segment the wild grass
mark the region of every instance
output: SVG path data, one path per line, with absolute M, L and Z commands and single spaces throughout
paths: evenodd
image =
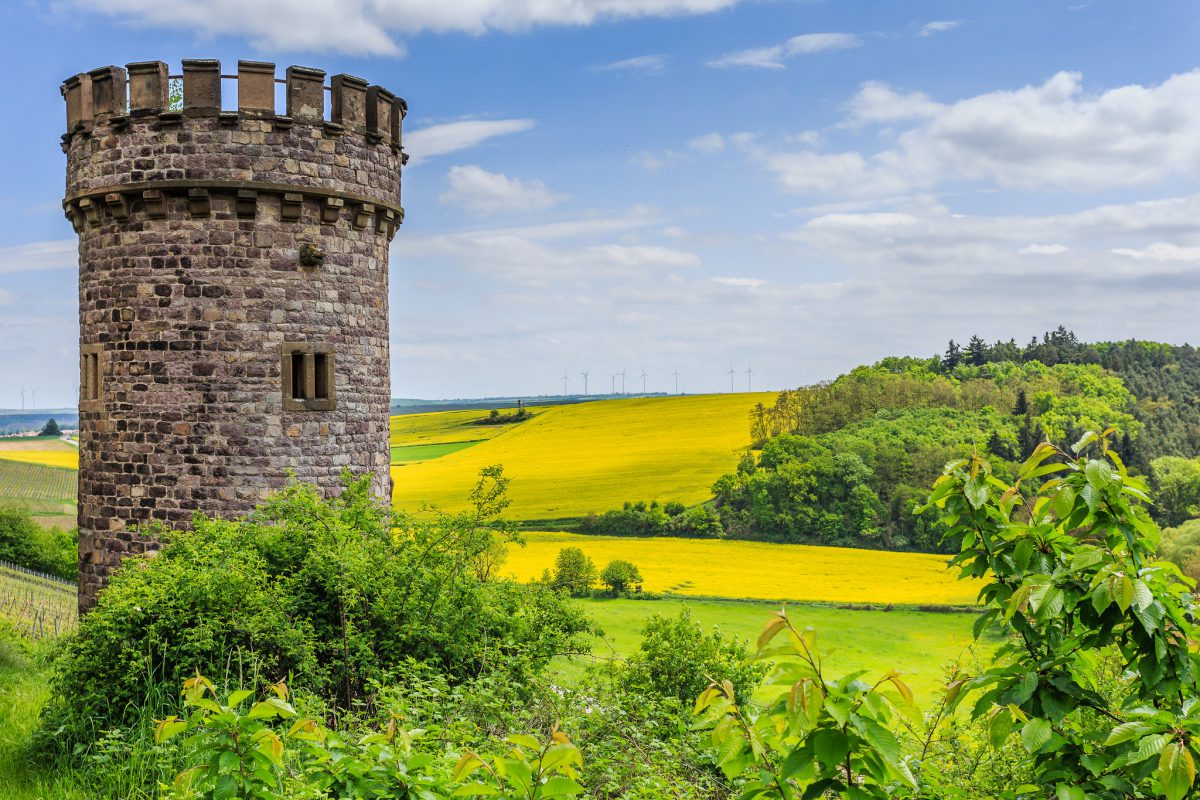
M 525 535 L 525 546 L 510 546 L 504 570 L 525 581 L 540 577 L 545 569 L 551 568 L 561 547 L 580 547 L 601 570 L 612 559 L 630 560 L 640 568 L 646 592 L 693 596 L 879 605 L 974 605 L 977 588 L 970 582 L 956 580 L 957 570 L 947 570 L 948 556 L 926 554 L 724 540 L 608 537 L 575 534 L 533 532 Z
M 789 617 L 802 628 L 813 627 L 830 674 L 841 675 L 861 668 L 877 678 L 893 668 L 904 673 L 919 703 L 928 708 L 937 689 L 943 685 L 944 668 L 968 655 L 973 642 L 972 627 L 976 615 L 963 613 L 930 613 L 899 609 L 888 612 L 844 609 L 810 605 L 789 605 Z M 715 626 L 724 633 L 747 641 L 751 649 L 772 613 L 781 607 L 777 604 L 698 600 L 589 599 L 576 601 L 599 622 L 605 634 L 593 648 L 594 659 L 622 658 L 636 651 L 645 620 L 654 613 L 674 617 L 686 605 L 695 619 L 708 630 Z M 556 666 L 565 681 L 576 682 L 592 660 L 578 658 L 557 662 Z
M 502 463 L 510 479 L 511 518 L 526 521 L 578 517 L 619 507 L 626 500 L 680 501 L 691 505 L 709 499 L 712 481 L 736 466 L 740 451 L 749 444 L 748 414 L 756 403 L 771 401 L 773 394 L 739 394 L 609 400 L 540 409 L 535 417 L 467 450 L 392 470 L 396 481 L 393 501 L 398 507 L 412 509 L 427 501 L 448 510 L 462 509 L 481 467 Z

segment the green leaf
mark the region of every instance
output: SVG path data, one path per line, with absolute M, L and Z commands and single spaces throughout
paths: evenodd
M 821 729 L 813 733 L 811 737 L 814 755 L 825 767 L 832 767 L 838 765 L 849 752 L 849 742 L 845 734 L 835 729 Z
M 1026 723 L 1022 729 L 1021 734 L 1022 742 L 1029 753 L 1035 753 L 1050 740 L 1052 733 L 1051 723 L 1045 719 L 1035 718 Z
M 1083 789 L 1063 783 L 1059 783 L 1056 787 L 1056 796 L 1057 800 L 1086 800 L 1086 795 Z
M 229 774 L 222 774 L 217 777 L 214 787 L 212 796 L 213 800 L 231 800 L 237 797 L 238 793 L 238 785 L 235 778 Z
M 237 707 L 254 693 L 250 690 L 242 689 L 233 692 L 230 694 L 227 702 L 229 707 Z
M 537 751 L 541 749 L 541 744 L 534 736 L 527 734 L 515 734 L 508 737 L 508 741 L 513 744 L 532 750 Z
M 1067 519 L 1070 515 L 1073 509 L 1076 497 L 1075 493 L 1071 486 L 1065 484 L 1060 487 L 1053 500 L 1052 507 L 1056 516 L 1061 520 Z
M 545 783 L 542 788 L 541 796 L 545 798 L 556 797 L 571 796 L 583 793 L 583 787 L 575 781 L 567 777 L 559 775 L 549 778 Z
M 1113 591 L 1114 598 L 1123 612 L 1127 612 L 1134 600 L 1135 596 L 1135 591 L 1133 582 L 1127 577 L 1121 576 L 1114 582 Z
M 1136 611 L 1142 611 L 1149 607 L 1153 601 L 1153 594 L 1145 582 L 1139 579 L 1132 581 L 1133 589 L 1133 598 L 1131 604 Z
M 1103 746 L 1108 747 L 1138 738 L 1152 729 L 1151 725 L 1144 721 L 1132 721 L 1119 724 L 1114 727 L 1105 741 Z
M 1168 800 L 1180 800 L 1190 791 L 1195 779 L 1195 767 L 1193 759 L 1186 745 L 1181 742 L 1173 742 L 1163 749 L 1159 762 L 1158 776 L 1162 791 Z
M 1128 764 L 1139 763 L 1159 754 L 1170 741 L 1172 737 L 1168 734 L 1154 734 L 1142 738 L 1134 750 L 1125 756 Z
M 964 493 L 972 508 L 977 509 L 981 508 L 987 502 L 988 494 L 985 481 L 981 475 L 968 481 L 964 485 Z
M 457 788 L 450 796 L 454 797 L 490 796 L 500 793 L 501 789 L 494 785 L 486 783 L 476 782 L 475 783 L 465 784 Z

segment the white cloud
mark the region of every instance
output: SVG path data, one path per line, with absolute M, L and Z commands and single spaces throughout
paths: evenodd
M 1080 74 L 1060 72 L 1041 84 L 986 93 L 948 104 L 938 104 L 921 94 L 900 94 L 880 84 L 866 84 L 851 102 L 850 124 L 867 121 L 892 122 L 910 117 L 916 124 L 896 136 L 895 145 L 876 152 L 823 153 L 811 148 L 799 151 L 756 145 L 750 156 L 774 173 L 783 189 L 799 192 L 824 192 L 858 197 L 934 188 L 948 183 L 978 183 L 1014 189 L 1047 188 L 1079 192 L 1155 183 L 1180 174 L 1194 174 L 1200 163 L 1200 69 L 1149 86 L 1127 85 L 1096 94 L 1085 93 Z
M 1111 251 L 1116 254 L 1136 259 L 1160 262 L 1193 262 L 1200 261 L 1200 247 L 1182 247 L 1168 242 L 1155 242 L 1141 249 L 1125 248 L 1116 248 Z
M 476 213 L 514 212 L 544 210 L 561 203 L 567 196 L 553 192 L 540 181 L 523 181 L 498 173 L 489 172 L 476 165 L 452 166 L 447 175 L 449 189 L 440 196 L 439 200 L 443 203 L 457 206 Z
M 413 165 L 437 156 L 456 152 L 474 147 L 494 137 L 527 131 L 534 127 L 535 123 L 532 119 L 506 119 L 502 120 L 467 120 L 431 126 L 405 134 L 404 141 L 405 150 L 409 153 Z
M 854 34 L 842 33 L 816 33 L 796 36 L 779 45 L 754 48 L 729 53 L 707 62 L 708 66 L 718 68 L 736 67 L 770 69 L 785 69 L 785 61 L 796 56 L 821 53 L 858 47 L 862 44 L 862 40 Z
M 720 133 L 712 132 L 692 139 L 688 142 L 688 146 L 692 149 L 705 154 L 713 154 L 723 149 L 725 145 L 725 139 Z
M 765 285 L 766 281 L 758 278 L 738 277 L 715 277 L 711 279 L 711 282 L 730 287 L 755 288 Z
M 401 56 L 405 49 L 393 36 L 426 32 L 461 32 L 477 35 L 493 31 L 521 31 L 536 27 L 562 25 L 582 26 L 612 20 L 706 14 L 736 5 L 739 0 L 468 0 L 254 0 L 113 0 L 99 5 L 81 0 L 66 0 L 84 13 L 102 13 L 138 26 L 181 29 L 202 36 L 246 36 L 259 50 L 332 51 L 365 55 Z
M 859 124 L 876 124 L 934 117 L 945 108 L 942 105 L 933 101 L 922 92 L 899 93 L 886 84 L 874 81 L 862 83 L 858 93 L 847 104 L 851 114 L 851 122 Z
M 656 75 L 662 73 L 665 69 L 669 58 L 663 54 L 650 54 L 625 59 L 592 68 L 597 72 L 616 72 L 626 74 Z
M 75 269 L 78 264 L 78 246 L 75 239 L 34 242 L 20 245 L 0 247 L 0 274 L 60 269 Z
M 1069 248 L 1060 244 L 1040 244 L 1034 243 L 1021 248 L 1016 252 L 1021 255 L 1056 255 L 1068 251 Z
M 940 20 L 929 22 L 922 26 L 918 34 L 920 37 L 928 37 L 938 33 L 949 31 L 958 28 L 963 24 L 961 20 Z

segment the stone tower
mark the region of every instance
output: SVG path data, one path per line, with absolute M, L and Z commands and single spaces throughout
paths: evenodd
M 401 126 L 407 105 L 388 90 L 349 75 L 334 75 L 327 88 L 323 71 L 291 66 L 280 81 L 271 63 L 239 61 L 236 75 L 223 75 L 216 60 L 187 60 L 177 77 L 161 61 L 109 66 L 72 76 L 61 86 L 67 107 L 65 212 L 79 236 L 80 361 L 79 598 L 81 612 L 92 607 L 110 572 L 125 555 L 156 549 L 153 538 L 135 530 L 150 520 L 185 527 L 196 510 L 217 516 L 240 516 L 287 480 L 287 471 L 334 494 L 343 469 L 369 473 L 378 496 L 389 495 L 389 425 L 388 248 L 401 220 Z M 236 104 L 222 102 L 222 90 L 236 87 Z M 282 114 L 276 106 L 277 83 L 286 99 Z

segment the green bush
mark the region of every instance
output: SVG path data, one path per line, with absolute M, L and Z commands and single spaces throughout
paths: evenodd
M 706 633 L 700 624 L 693 620 L 690 609 L 685 607 L 676 618 L 655 614 L 646 620 L 639 649 L 618 671 L 618 682 L 626 692 L 677 699 L 681 703 L 690 704 L 714 679 L 731 681 L 739 695 L 749 696 L 749 692 L 766 671 L 760 665 L 748 663 L 749 653 L 744 642 L 727 637 L 716 629 Z
M 290 678 L 295 688 L 316 695 L 338 708 L 349 708 L 407 658 L 423 661 L 456 680 L 494 669 L 504 669 L 520 684 L 559 653 L 580 651 L 589 623 L 558 594 L 543 587 L 480 578 L 481 560 L 510 531 L 495 516 L 502 509 L 505 480 L 498 469 L 487 469 L 474 494 L 476 511 L 459 515 L 392 516 L 370 496 L 368 480 L 349 480 L 341 496 L 323 501 L 315 488 L 297 482 L 270 499 L 247 520 L 223 521 L 197 516 L 190 532 L 161 531 L 166 546 L 153 558 L 129 560 L 119 569 L 58 660 L 52 682 L 55 698 L 46 713 L 46 728 L 64 743 L 92 738 L 98 730 L 129 722 L 132 712 L 162 685 L 175 685 L 198 670 L 240 685 L 255 686 Z
M 641 574 L 636 565 L 626 560 L 616 559 L 608 563 L 600 573 L 600 580 L 609 587 L 610 591 L 614 596 L 623 594 L 633 588 L 634 584 L 639 584 L 643 579 Z
M 578 547 L 561 548 L 556 558 L 552 579 L 553 588 L 561 589 L 574 596 L 587 596 L 598 579 L 598 573 L 594 562 Z
M 19 506 L 0 506 L 0 559 L 33 570 L 48 573 L 66 580 L 75 580 L 77 576 L 77 542 L 75 537 L 57 528 L 46 530 L 33 521 L 28 510 Z

